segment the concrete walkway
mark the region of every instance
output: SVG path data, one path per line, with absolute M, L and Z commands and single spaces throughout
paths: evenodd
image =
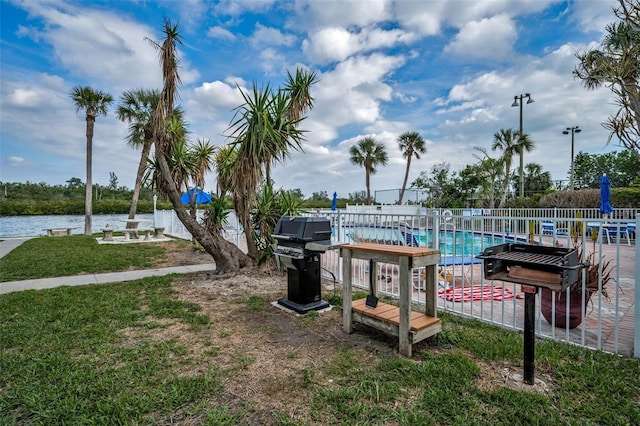
M 92 284 L 106 284 L 110 283 L 130 281 L 153 276 L 162 276 L 170 274 L 179 274 L 206 271 L 213 271 L 215 268 L 215 264 L 211 263 L 206 264 L 188 265 L 184 266 L 117 272 L 60 277 L 46 278 L 4 282 L 0 282 L 0 294 L 10 293 L 10 292 L 26 290 L 37 290 L 53 288 L 61 286 L 76 286 Z M 0 257 L 4 256 L 30 238 L 7 238 L 0 241 Z

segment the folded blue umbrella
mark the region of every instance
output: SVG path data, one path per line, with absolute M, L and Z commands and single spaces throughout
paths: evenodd
M 600 202 L 601 200 L 600 209 L 600 214 L 609 214 L 613 212 L 613 208 L 610 203 L 610 180 L 604 173 L 600 181 Z
M 206 204 L 212 202 L 212 196 L 198 188 L 196 194 L 196 198 L 195 200 L 196 204 Z M 181 199 L 182 204 L 189 204 L 192 196 L 194 192 L 194 188 L 192 188 L 186 193 L 182 194 Z

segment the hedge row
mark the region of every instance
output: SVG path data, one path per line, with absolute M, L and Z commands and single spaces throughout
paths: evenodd
M 0 202 L 0 216 L 35 215 L 84 215 L 85 211 L 85 207 L 84 200 L 52 200 L 46 201 L 24 200 L 4 200 Z M 93 202 L 92 209 L 93 214 L 128 214 L 130 207 L 130 201 L 120 200 L 100 200 Z M 140 201 L 137 206 L 137 213 L 153 213 L 153 201 Z M 172 205 L 167 202 L 157 202 L 157 209 L 173 209 Z
M 585 189 L 587 190 L 569 191 L 561 191 L 546 195 L 541 198 L 539 202 L 539 207 L 548 208 L 556 207 L 559 208 L 599 208 L 600 204 L 600 189 Z M 611 203 L 614 208 L 634 208 L 640 206 L 640 188 L 630 187 L 632 188 L 613 188 L 611 191 Z

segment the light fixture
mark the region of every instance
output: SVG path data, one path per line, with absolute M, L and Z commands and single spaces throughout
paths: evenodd
M 575 133 L 582 132 L 578 125 L 573 127 L 567 127 L 562 133 L 566 135 L 571 134 L 571 152 L 570 185 L 570 190 L 573 191 L 574 189 L 574 137 Z
M 520 107 L 519 124 L 519 134 L 520 136 L 524 135 L 523 130 L 523 99 L 526 98 L 528 99 L 526 103 L 530 104 L 534 102 L 532 98 L 530 93 L 523 94 L 514 96 L 514 102 L 512 103 L 512 107 Z M 520 185 L 519 196 L 524 198 L 524 169 L 523 156 L 524 150 L 521 150 L 519 154 L 520 159 L 519 166 L 519 181 Z

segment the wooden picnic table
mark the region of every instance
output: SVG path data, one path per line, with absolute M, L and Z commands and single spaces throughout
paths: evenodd
M 440 250 L 427 248 L 368 243 L 342 245 L 340 249 L 343 260 L 343 330 L 347 333 L 352 333 L 352 322 L 357 321 L 373 327 L 392 335 L 399 336 L 399 354 L 411 357 L 412 345 L 441 331 L 440 321 L 437 317 L 437 265 L 440 260 Z M 360 259 L 374 262 L 369 273 L 373 274 L 374 284 L 377 273 L 377 262 L 389 263 L 399 265 L 399 307 L 381 303 L 374 309 L 367 307 L 363 299 L 352 303 L 352 259 Z M 412 312 L 412 269 L 426 267 L 425 313 Z

